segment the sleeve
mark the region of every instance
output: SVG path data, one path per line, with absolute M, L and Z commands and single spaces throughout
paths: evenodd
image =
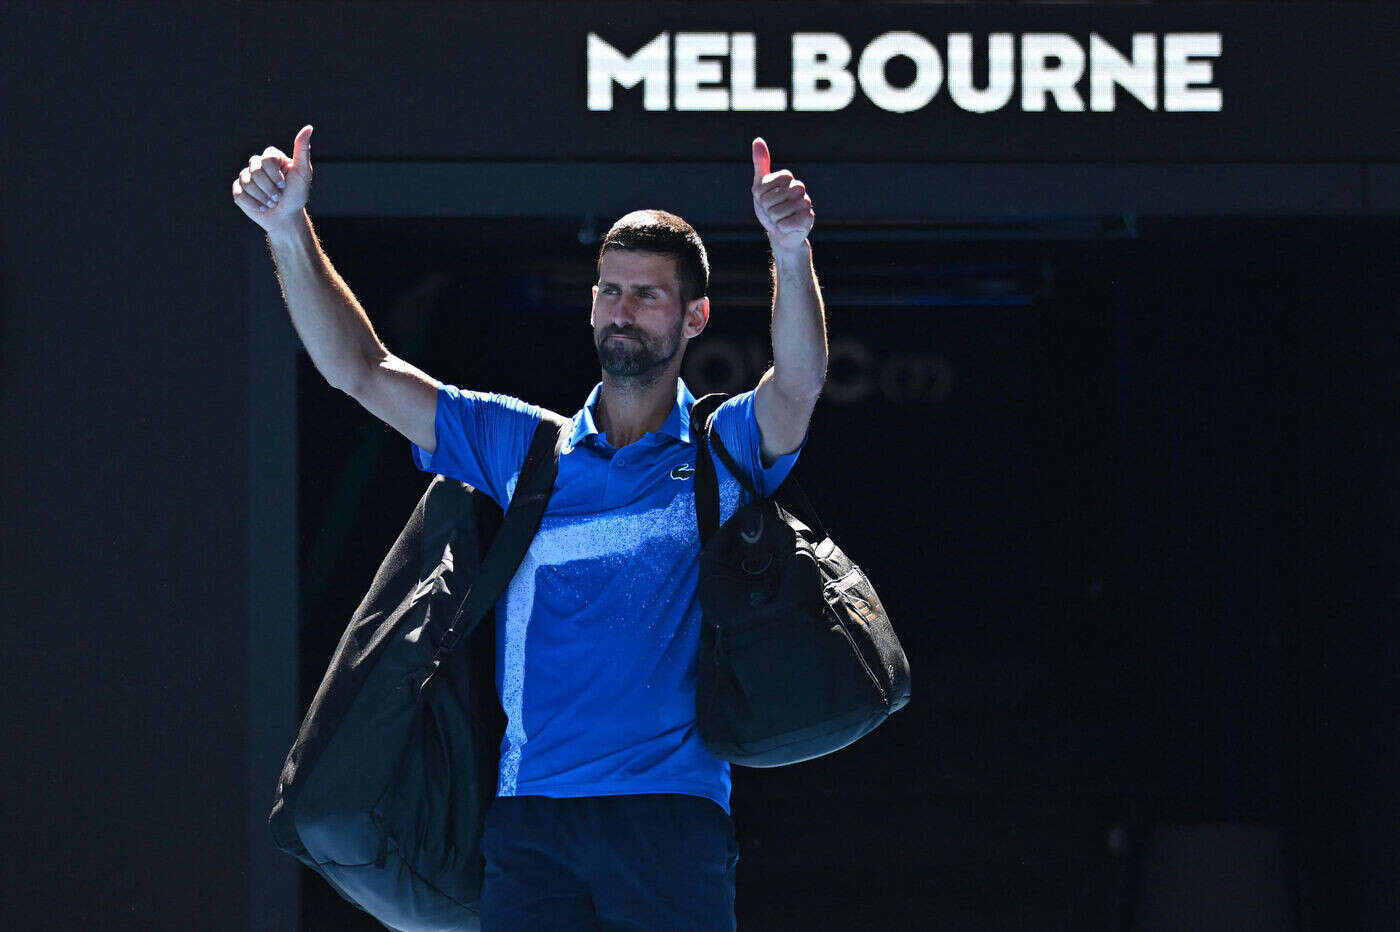
M 754 391 L 750 390 L 726 399 L 715 411 L 713 424 L 726 448 L 762 496 L 770 496 L 788 475 L 805 445 L 810 434 L 810 423 L 801 443 L 797 449 L 780 457 L 766 469 L 762 468 L 761 435 L 754 407 Z M 728 472 L 723 463 L 712 453 L 718 469 Z
M 417 467 L 426 472 L 445 475 L 463 481 L 484 492 L 504 508 L 508 503 L 541 415 L 541 409 L 512 396 L 466 390 L 442 382 L 437 393 L 435 420 L 436 448 L 432 454 L 410 441 L 413 460 Z

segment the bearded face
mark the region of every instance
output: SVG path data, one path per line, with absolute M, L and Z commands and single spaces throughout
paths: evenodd
M 603 371 L 618 379 L 649 382 L 667 370 L 682 351 L 686 320 L 672 257 L 630 250 L 609 249 L 603 255 L 598 283 L 594 288 L 592 316 L 595 348 Z
M 610 325 L 595 331 L 595 345 L 601 368 L 614 377 L 632 379 L 644 378 L 648 374 L 665 368 L 680 350 L 684 320 L 678 311 L 673 327 L 660 333 L 650 333 L 636 325 L 621 327 Z

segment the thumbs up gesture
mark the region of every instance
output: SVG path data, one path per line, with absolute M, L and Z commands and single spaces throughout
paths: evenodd
M 280 150 L 270 145 L 261 155 L 254 155 L 234 181 L 232 191 L 234 201 L 250 219 L 269 232 L 295 219 L 308 200 L 312 175 L 309 147 L 313 127 L 309 125 L 301 129 L 293 141 L 293 158 L 289 158 Z
M 760 137 L 752 141 L 752 155 L 754 170 L 752 191 L 755 214 L 768 234 L 773 251 L 793 250 L 804 243 L 814 223 L 814 211 L 804 183 L 796 179 L 790 170 L 770 172 L 771 158 L 766 142 Z

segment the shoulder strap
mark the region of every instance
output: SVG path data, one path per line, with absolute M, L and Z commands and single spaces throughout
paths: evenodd
M 720 523 L 720 508 L 717 478 L 713 462 L 709 454 L 710 418 L 713 412 L 728 396 L 723 393 L 710 393 L 695 401 L 691 408 L 690 419 L 690 433 L 697 445 L 697 450 L 694 480 L 694 493 L 701 547 L 705 544 L 718 528 Z
M 441 644 L 442 651 L 451 651 L 468 635 L 496 602 L 520 566 L 537 531 L 557 476 L 559 459 L 573 426 L 572 420 L 545 410 L 537 428 L 501 524 L 452 623 L 444 633 Z
M 694 481 L 697 517 L 702 548 L 719 526 L 720 511 L 717 478 L 712 460 L 708 454 L 709 444 L 713 442 L 715 452 L 728 469 L 756 501 L 762 498 L 726 448 L 719 434 L 711 429 L 713 413 L 728 396 L 723 393 L 711 393 L 697 400 L 691 408 L 690 428 L 698 446 Z M 805 493 L 797 482 L 794 469 L 770 498 L 778 503 L 823 538 L 829 536 Z

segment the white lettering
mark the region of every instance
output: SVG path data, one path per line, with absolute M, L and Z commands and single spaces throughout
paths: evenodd
M 1168 111 L 1222 111 L 1222 94 L 1221 89 L 1191 86 L 1210 82 L 1212 78 L 1212 66 L 1210 62 L 1192 61 L 1194 57 L 1220 57 L 1223 38 L 1220 33 L 1169 33 L 1164 36 L 1164 109 Z
M 675 47 L 675 109 L 679 111 L 723 111 L 729 109 L 729 90 L 723 87 L 701 87 L 702 84 L 714 84 L 722 81 L 723 74 L 721 62 L 703 59 L 707 56 L 727 56 L 729 51 L 728 33 L 677 33 Z
M 1112 46 L 1097 34 L 1090 33 L 1090 61 L 1091 109 L 1095 111 L 1111 111 L 1115 109 L 1115 85 L 1121 86 L 1135 97 L 1150 110 L 1156 110 L 1156 57 L 1155 38 L 1153 34 L 1134 34 L 1132 60 L 1126 59 Z
M 787 106 L 787 95 L 785 90 L 780 88 L 756 88 L 756 39 L 754 33 L 733 33 L 731 40 L 731 67 L 732 109 L 736 111 L 784 111 Z
M 948 89 L 953 102 L 963 110 L 981 113 L 1000 109 L 1010 101 L 1015 85 L 1014 38 L 1010 33 L 993 33 L 988 40 L 988 81 L 986 89 L 977 89 L 973 82 L 972 36 L 967 33 L 955 33 L 948 36 Z
M 986 35 L 986 86 L 977 86 L 976 35 L 959 31 L 946 35 L 946 69 L 941 47 L 914 31 L 890 31 L 877 36 L 861 50 L 854 70 L 852 47 L 842 35 L 829 32 L 798 32 L 791 35 L 791 82 L 789 87 L 759 87 L 755 32 L 683 32 L 661 33 L 628 56 L 592 32 L 587 35 L 587 101 L 589 110 L 613 110 L 615 84 L 630 90 L 642 82 L 644 110 L 763 112 L 825 112 L 842 110 L 853 102 L 858 85 L 872 105 L 888 112 L 907 113 L 928 107 L 946 80 L 951 105 L 971 113 L 988 113 L 1008 107 L 1019 89 L 1020 107 L 1025 112 L 1044 112 L 1053 96 L 1053 108 L 1063 112 L 1084 112 L 1086 95 L 1092 112 L 1113 112 L 1120 88 L 1150 110 L 1189 111 L 1221 111 L 1222 90 L 1211 85 L 1222 46 L 1222 33 L 1163 33 L 1141 33 L 1133 33 L 1130 56 L 1095 32 L 1089 32 L 1087 53 L 1081 40 L 1062 32 L 1035 32 L 1018 35 L 1005 31 Z M 904 86 L 893 84 L 886 73 L 892 60 L 903 57 L 913 65 L 913 79 Z
M 593 110 L 613 110 L 612 83 L 616 82 L 625 88 L 632 88 L 640 81 L 644 81 L 644 108 L 649 111 L 663 111 L 669 108 L 669 34 L 663 32 L 628 58 L 594 33 L 589 33 L 587 39 L 588 109 Z
M 1084 49 L 1071 37 L 1062 33 L 1027 33 L 1022 36 L 1021 48 L 1022 60 L 1022 110 L 1036 112 L 1045 110 L 1046 93 L 1054 95 L 1056 107 L 1062 111 L 1084 111 L 1084 104 L 1075 87 L 1083 75 L 1085 60 Z M 1052 66 L 1048 63 L 1051 58 L 1057 59 L 1057 64 Z
M 834 33 L 794 33 L 792 37 L 792 89 L 793 109 L 797 111 L 830 111 L 841 110 L 850 104 L 855 94 L 855 78 L 846 70 L 851 58 L 851 48 L 843 37 Z M 819 87 L 819 82 L 825 82 L 827 87 Z
M 862 54 L 858 67 L 858 74 L 862 90 L 874 104 L 884 110 L 902 113 L 920 109 L 928 104 L 940 88 L 943 78 L 943 65 L 937 49 L 924 37 L 912 32 L 895 31 L 880 35 L 869 44 Z M 915 78 L 908 87 L 901 88 L 891 85 L 886 78 L 885 67 L 889 60 L 897 56 L 903 56 L 913 60 L 915 67 Z

